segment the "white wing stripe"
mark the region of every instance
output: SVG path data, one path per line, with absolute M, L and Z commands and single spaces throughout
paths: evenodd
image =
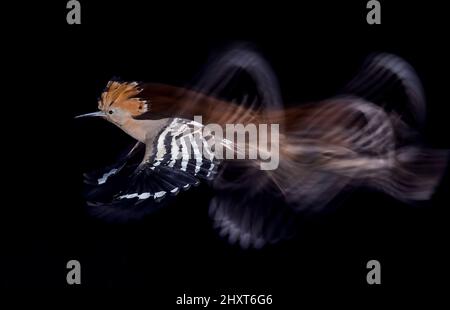
M 166 152 L 166 149 L 164 143 L 165 138 L 167 134 L 171 131 L 172 127 L 172 126 L 176 121 L 176 119 L 174 119 L 171 123 L 160 135 L 158 139 L 157 148 L 157 152 L 155 160 L 154 166 L 158 166 L 163 159 Z

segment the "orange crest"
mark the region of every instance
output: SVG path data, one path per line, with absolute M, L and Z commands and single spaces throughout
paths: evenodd
M 98 108 L 103 111 L 106 111 L 111 106 L 119 108 L 124 110 L 129 111 L 132 116 L 137 116 L 148 111 L 149 107 L 148 101 L 140 98 L 137 96 L 142 90 L 137 82 L 125 82 L 109 81 L 104 92 L 101 94 L 101 98 L 98 103 Z

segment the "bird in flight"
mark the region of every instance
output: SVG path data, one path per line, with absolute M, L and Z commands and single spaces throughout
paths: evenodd
M 112 220 L 124 220 L 137 219 L 163 206 L 175 196 L 202 182 L 209 183 L 214 192 L 208 211 L 214 226 L 223 238 L 244 248 L 256 248 L 291 237 L 295 231 L 296 216 L 307 211 L 319 211 L 349 186 L 362 185 L 380 190 L 402 201 L 411 202 L 429 199 L 438 185 L 447 161 L 448 151 L 431 149 L 418 144 L 417 137 L 425 121 L 425 101 L 421 84 L 414 69 L 400 57 L 387 54 L 378 54 L 370 57 L 357 75 L 335 97 L 315 103 L 285 106 L 282 101 L 275 75 L 266 61 L 259 53 L 246 47 L 239 46 L 227 50 L 208 65 L 199 80 L 190 88 L 153 83 L 127 82 L 114 79 L 109 81 L 98 102 L 99 111 L 78 116 L 103 118 L 121 129 L 135 140 L 136 144 L 113 165 L 85 175 L 85 181 L 89 189 L 86 196 L 89 209 L 93 214 Z M 265 135 L 269 143 L 262 145 L 258 139 L 252 141 L 226 138 L 217 132 L 230 124 L 242 124 L 245 130 L 252 125 L 277 125 L 277 135 Z M 264 170 L 261 165 L 268 157 L 260 156 L 252 158 L 245 157 L 245 152 L 251 150 L 278 157 L 276 168 Z M 389 93 L 395 89 L 403 95 L 404 105 L 394 102 L 391 110 L 379 104 L 389 102 Z M 220 149 L 233 156 L 222 156 Z M 214 124 L 217 130 L 211 130 L 210 124 Z

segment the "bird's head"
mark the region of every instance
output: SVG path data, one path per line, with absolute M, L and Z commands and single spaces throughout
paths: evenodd
M 77 116 L 77 118 L 82 117 L 102 117 L 120 127 L 124 125 L 127 121 L 148 111 L 149 107 L 148 101 L 143 99 L 138 96 L 142 90 L 137 82 L 127 82 L 109 81 L 98 102 L 98 107 L 100 111 Z

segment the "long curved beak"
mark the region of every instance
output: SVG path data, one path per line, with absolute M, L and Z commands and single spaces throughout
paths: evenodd
M 90 117 L 105 117 L 105 115 L 103 111 L 97 111 L 99 112 L 95 112 L 79 115 L 74 118 Z

